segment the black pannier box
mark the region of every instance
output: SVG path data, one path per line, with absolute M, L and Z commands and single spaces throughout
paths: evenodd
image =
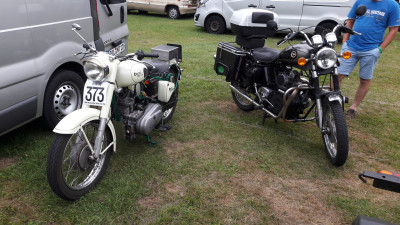
M 220 42 L 217 49 L 215 61 L 214 68 L 217 74 L 226 76 L 226 81 L 228 82 L 237 81 L 239 77 L 239 73 L 240 73 L 243 67 L 245 54 L 242 49 L 232 45 L 228 43 Z
M 239 10 L 234 12 L 230 20 L 231 24 L 231 28 L 232 32 L 236 35 L 236 43 L 241 46 L 245 48 L 259 48 L 264 47 L 265 42 L 265 38 L 274 36 L 276 33 L 277 27 L 270 27 L 270 22 L 276 21 L 275 25 L 277 25 L 278 15 L 268 10 L 250 8 Z

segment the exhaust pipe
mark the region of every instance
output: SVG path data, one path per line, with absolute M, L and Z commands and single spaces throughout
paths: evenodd
M 263 107 L 263 106 L 259 104 L 249 97 L 240 91 L 232 85 L 230 85 L 230 89 L 237 94 L 243 98 L 250 102 L 254 105 L 259 108 L 266 113 L 275 119 L 278 119 L 278 116 L 277 116 Z

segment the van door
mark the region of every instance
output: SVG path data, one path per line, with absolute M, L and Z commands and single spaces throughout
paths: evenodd
M 129 30 L 127 24 L 127 7 L 126 0 L 91 0 L 91 5 L 97 9 L 96 12 L 92 11 L 93 22 L 94 26 L 95 39 L 96 49 L 101 50 L 110 51 L 115 54 L 128 54 L 128 42 Z
M 0 126 L 0 134 L 5 131 L 19 124 L 36 117 L 37 100 L 35 80 L 37 79 L 37 70 L 34 62 L 35 54 L 32 48 L 33 44 L 31 34 L 31 30 L 28 24 L 28 15 L 25 0 L 15 0 L 6 2 L 0 9 L 0 41 L 1 45 L 0 60 Z
M 278 14 L 279 18 L 278 30 L 279 29 L 280 30 L 289 28 L 296 31 L 296 29 L 297 31 L 299 26 L 303 8 L 303 0 L 261 0 L 262 4 L 261 8 L 269 10 Z

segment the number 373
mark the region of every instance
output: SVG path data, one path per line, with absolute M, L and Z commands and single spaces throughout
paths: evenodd
M 88 86 L 87 89 L 86 95 L 85 96 L 85 100 L 89 102 L 103 102 L 105 97 L 104 94 L 104 88 L 102 87 L 92 87 Z

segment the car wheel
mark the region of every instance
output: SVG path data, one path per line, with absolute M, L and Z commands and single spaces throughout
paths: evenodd
M 205 23 L 205 28 L 208 33 L 217 34 L 221 34 L 225 32 L 226 26 L 224 20 L 219 16 L 215 15 L 208 18 Z
M 84 83 L 83 79 L 76 72 L 69 70 L 61 70 L 56 72 L 49 82 L 46 89 L 44 98 L 43 107 L 43 117 L 46 124 L 51 130 L 57 125 L 60 120 L 73 111 L 80 108 L 82 104 L 82 95 L 83 91 Z
M 169 18 L 174 19 L 178 19 L 180 16 L 180 12 L 178 8 L 179 7 L 174 6 L 170 6 L 169 8 L 168 6 L 167 13 Z

